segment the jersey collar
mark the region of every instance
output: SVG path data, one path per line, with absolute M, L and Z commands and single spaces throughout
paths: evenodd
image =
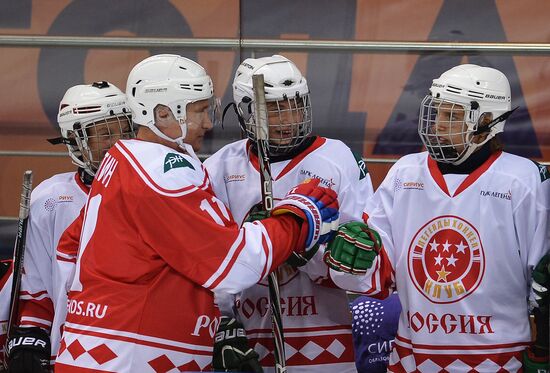
M 291 160 L 277 176 L 273 175 L 273 180 L 278 180 L 294 168 L 298 164 L 308 155 L 320 147 L 326 142 L 326 138 L 316 136 L 315 140 L 306 148 L 301 152 L 291 159 Z M 253 151 L 251 146 L 252 144 L 250 140 L 248 140 L 246 146 L 246 150 L 250 161 L 256 171 L 260 172 L 259 167 L 259 163 L 257 153 Z
M 88 194 L 90 190 L 90 186 L 84 183 L 78 171 L 76 171 L 74 176 L 75 180 L 76 183 L 85 194 Z
M 438 166 L 436 161 L 432 159 L 428 154 L 427 158 L 428 168 L 431 175 L 433 179 L 440 188 L 444 193 L 451 197 L 455 197 L 470 186 L 499 158 L 503 151 L 497 151 L 489 156 L 489 158 L 476 169 L 467 176 L 465 180 L 461 183 L 452 196 L 451 194 L 450 194 L 444 178 Z

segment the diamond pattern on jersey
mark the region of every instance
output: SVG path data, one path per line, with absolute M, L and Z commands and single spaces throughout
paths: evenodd
M 172 361 L 165 355 L 162 355 L 158 357 L 148 362 L 148 363 L 153 369 L 156 373 L 165 373 L 171 370 L 176 367 Z
M 189 371 L 193 371 L 197 372 L 199 371 L 203 371 L 200 367 L 195 360 L 193 360 L 189 362 L 180 366 L 178 366 L 178 368 L 180 372 Z
M 270 354 L 270 350 L 260 343 L 256 343 L 254 346 L 254 350 L 258 353 L 260 361 Z M 290 346 L 286 343 L 285 342 L 285 348 L 286 356 L 288 359 L 289 355 L 289 352 L 291 352 L 289 349 Z M 296 352 L 295 348 L 294 350 L 294 354 Z
M 519 359 L 523 351 L 514 351 L 501 353 L 487 354 L 474 354 L 470 351 L 466 351 L 462 354 L 423 354 L 417 353 L 413 355 L 412 350 L 395 344 L 392 353 L 388 370 L 391 372 L 405 372 L 409 373 L 416 372 L 423 373 L 446 372 L 515 372 L 519 370 L 522 365 Z
M 87 351 L 85 349 L 78 340 L 74 340 L 67 348 L 68 352 L 69 352 L 74 360 L 75 360 Z
M 112 360 L 118 356 L 105 344 L 101 344 L 88 351 L 88 354 L 97 361 L 100 365 Z
M 481 372 L 485 371 L 489 371 L 498 372 L 501 367 L 500 365 L 489 359 L 485 359 L 482 363 L 478 364 L 475 368 L 476 371 L 481 371 Z
M 99 365 L 101 365 L 116 358 L 117 356 L 107 345 L 103 343 L 87 351 L 78 340 L 75 340 L 66 347 L 66 342 L 63 338 L 58 354 L 59 356 L 66 350 L 69 352 L 73 359 L 73 360 L 77 360 L 81 356 L 86 353 L 92 357 Z
M 326 350 L 317 344 L 317 343 L 310 341 L 299 350 L 300 353 L 305 356 L 312 361 L 322 353 L 322 352 Z
M 293 337 L 285 336 L 285 352 L 288 366 L 310 364 L 333 364 L 345 362 L 354 362 L 354 357 L 349 335 L 341 335 L 337 337 L 333 335 L 324 335 L 320 336 L 307 336 Z M 271 338 L 250 338 L 251 344 L 259 356 L 260 364 L 264 366 L 272 366 L 273 362 L 273 343 Z
M 326 350 L 336 357 L 339 358 L 343 354 L 345 350 L 345 346 L 338 340 L 336 339 L 328 346 Z
M 285 342 L 285 357 L 288 359 L 295 355 L 298 351 L 297 349 L 296 349 L 291 345 Z M 269 351 L 268 349 L 268 353 L 270 353 Z

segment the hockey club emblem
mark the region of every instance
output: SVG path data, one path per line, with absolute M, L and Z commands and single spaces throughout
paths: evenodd
M 194 170 L 194 168 L 192 164 L 188 161 L 180 154 L 172 153 L 168 153 L 165 158 L 164 163 L 164 173 L 175 168 L 186 167 L 188 167 Z
M 481 282 L 485 268 L 485 257 L 480 237 L 476 229 L 464 219 L 454 216 L 441 216 L 430 221 L 419 230 L 411 243 L 408 252 L 408 268 L 409 274 L 417 290 L 431 302 L 441 304 L 457 302 L 474 292 Z

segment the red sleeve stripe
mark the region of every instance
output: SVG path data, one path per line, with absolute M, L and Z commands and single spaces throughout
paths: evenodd
M 240 253 L 245 245 L 245 228 L 241 229 L 237 238 L 232 245 L 222 263 L 214 273 L 202 286 L 206 288 L 213 289 L 226 277 Z
M 42 292 L 35 294 L 23 293 L 23 291 L 20 295 L 19 299 L 22 300 L 31 300 L 38 301 L 46 299 L 50 299 L 47 293 L 48 292 Z
M 267 232 L 262 224 L 256 224 L 261 227 L 262 237 L 262 248 L 264 252 L 264 254 L 266 258 L 265 264 L 262 271 L 260 279 L 263 279 L 269 273 L 274 269 L 271 268 L 272 264 L 272 250 L 273 252 L 271 241 L 265 237 L 269 237 L 268 236 Z
M 57 255 L 55 259 L 61 262 L 65 262 L 76 263 L 77 258 L 76 257 L 70 258 L 66 258 L 59 255 Z
M 207 187 L 209 183 L 208 175 L 205 172 L 204 177 L 202 184 L 200 186 L 190 185 L 181 189 L 173 190 L 166 189 L 158 185 L 154 181 L 148 174 L 125 146 L 119 142 L 117 142 L 114 147 L 123 155 L 145 183 L 147 185 L 152 189 L 159 194 L 171 197 L 178 197 L 192 193 L 199 189 L 203 189 Z
M 21 325 L 34 325 L 45 326 L 49 328 L 52 326 L 52 322 L 50 320 L 39 318 L 27 316 L 22 316 L 20 321 Z

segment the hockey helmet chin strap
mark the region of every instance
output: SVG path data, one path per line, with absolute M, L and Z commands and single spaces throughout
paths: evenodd
M 493 126 L 508 119 L 514 111 L 518 109 L 520 107 L 518 106 L 513 109 L 504 113 L 496 118 L 494 119 L 486 125 L 482 127 L 478 127 L 473 133 L 474 136 L 477 135 L 487 132 L 489 132 Z M 472 108 L 475 109 L 474 107 L 474 103 L 477 105 L 477 103 L 476 102 L 472 102 Z

